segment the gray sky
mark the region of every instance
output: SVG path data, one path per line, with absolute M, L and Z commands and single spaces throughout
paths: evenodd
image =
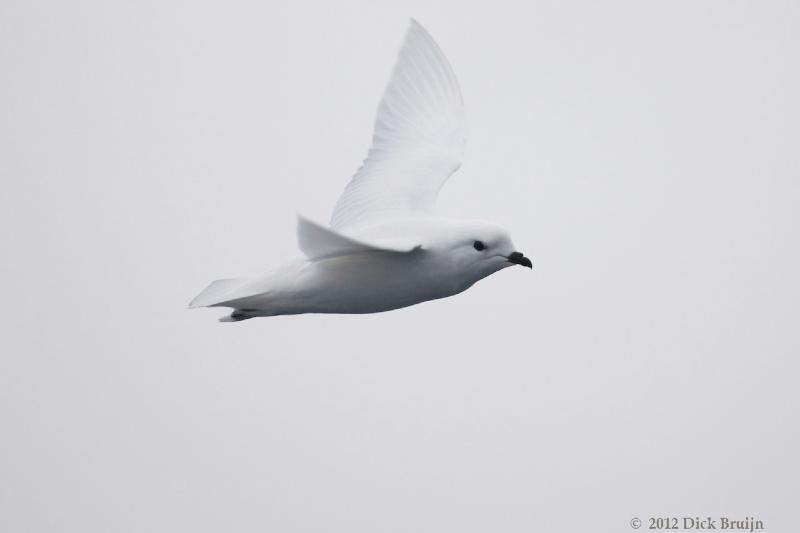
M 627 531 L 634 516 L 755 515 L 773 532 L 790 530 L 800 482 L 797 381 L 800 164 L 800 6 L 794 2 L 403 2 L 403 6 L 356 2 L 75 2 L 5 0 L 0 7 L 0 154 L 3 305 L 0 368 L 0 530 L 13 532 L 338 531 L 344 532 Z M 374 113 L 410 16 L 424 24 L 446 52 L 461 82 L 471 131 L 464 165 L 442 191 L 439 210 L 449 216 L 491 219 L 509 228 L 518 247 L 535 260 L 535 270 L 507 269 L 453 298 L 377 315 L 282 317 L 219 325 L 220 310 L 186 310 L 187 302 L 212 279 L 268 269 L 294 254 L 295 212 L 326 221 L 338 195 L 367 152 Z

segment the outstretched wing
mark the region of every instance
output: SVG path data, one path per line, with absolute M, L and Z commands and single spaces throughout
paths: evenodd
M 419 23 L 412 19 L 389 83 L 378 109 L 371 147 L 366 159 L 339 199 L 332 215 L 331 226 L 337 229 L 350 228 L 372 223 L 377 219 L 405 217 L 433 212 L 437 195 L 444 182 L 460 167 L 466 135 L 461 92 L 453 71 L 442 51 L 430 35 Z

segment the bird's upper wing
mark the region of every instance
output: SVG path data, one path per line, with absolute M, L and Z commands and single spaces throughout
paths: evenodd
M 379 252 L 404 254 L 419 251 L 422 245 L 411 241 L 392 239 L 385 239 L 375 243 L 368 243 L 342 234 L 311 221 L 298 215 L 297 235 L 299 249 L 310 259 L 323 259 L 338 256 L 369 252 Z
M 432 213 L 439 190 L 447 179 L 460 167 L 466 135 L 461 92 L 453 71 L 442 51 L 425 29 L 412 19 L 390 80 L 378 109 L 371 146 L 366 159 L 337 202 L 331 220 L 331 226 L 336 229 L 353 228 L 382 219 Z

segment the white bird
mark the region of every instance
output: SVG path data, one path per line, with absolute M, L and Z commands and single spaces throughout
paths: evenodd
M 259 277 L 215 280 L 190 303 L 190 307 L 231 307 L 234 311 L 220 321 L 240 321 L 255 317 L 309 313 L 376 313 L 458 294 L 483 278 L 513 264 L 532 268 L 532 262 L 514 248 L 508 232 L 495 224 L 474 220 L 452 220 L 435 215 L 437 193 L 448 178 L 460 167 L 466 136 L 462 97 L 455 75 L 441 49 L 426 30 L 412 18 L 390 80 L 378 109 L 371 146 L 367 157 L 338 200 L 328 228 L 298 216 L 297 235 L 302 257 Z

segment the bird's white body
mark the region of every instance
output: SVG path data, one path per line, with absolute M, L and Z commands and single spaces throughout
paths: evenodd
M 397 221 L 360 231 L 352 236 L 362 238 L 364 242 L 392 243 L 399 248 L 375 248 L 328 255 L 315 258 L 300 257 L 262 276 L 215 282 L 222 292 L 203 293 L 190 305 L 194 307 L 207 306 L 235 307 L 235 320 L 253 317 L 308 313 L 373 313 L 396 309 L 460 293 L 484 277 L 512 264 L 506 258 L 514 249 L 501 229 L 480 221 L 458 221 L 439 218 L 422 218 L 414 220 Z M 474 238 L 470 237 L 454 250 L 452 244 L 466 229 L 469 235 L 480 235 L 484 242 L 496 244 L 496 254 L 477 255 L 473 247 Z M 420 244 L 411 247 L 404 246 L 398 235 Z M 307 224 L 316 229 L 321 228 L 301 219 L 300 230 Z M 313 253 L 307 248 L 321 243 L 306 243 L 306 252 Z M 323 245 L 327 244 L 328 235 L 322 234 Z M 476 258 L 483 263 L 476 268 Z
M 372 313 L 386 311 L 457 294 L 487 276 L 514 263 L 530 267 L 532 262 L 515 250 L 506 231 L 489 222 L 449 220 L 435 215 L 435 200 L 442 185 L 460 167 L 466 133 L 461 94 L 454 74 L 441 49 L 418 23 L 413 19 L 379 109 L 371 148 L 367 158 L 336 204 L 329 229 L 301 217 L 298 221 L 298 245 L 304 256 L 256 278 L 216 280 L 191 302 L 190 307 L 231 307 L 235 311 L 223 321 L 237 321 L 255 317 L 308 313 Z

